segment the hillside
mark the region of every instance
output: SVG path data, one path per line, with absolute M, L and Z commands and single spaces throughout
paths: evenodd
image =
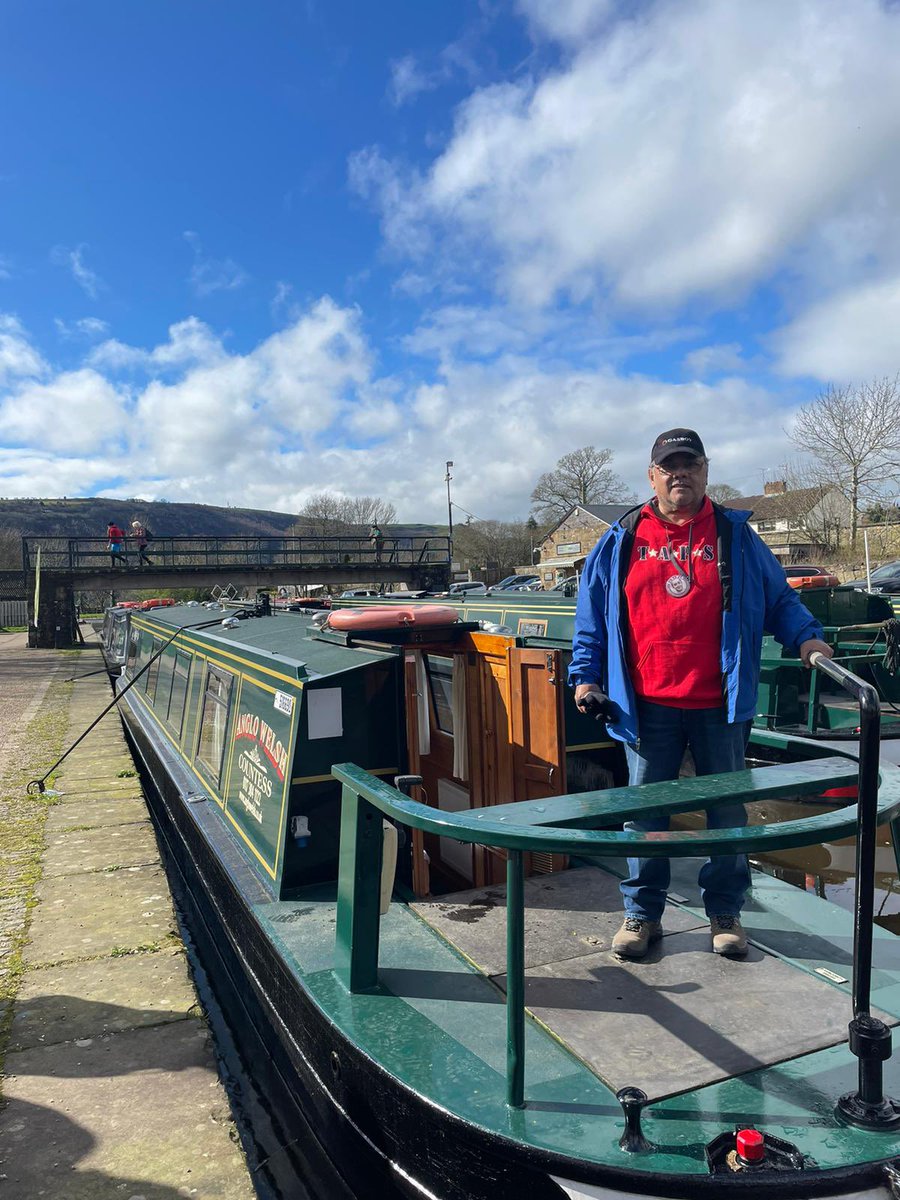
M 0 531 L 17 535 L 75 537 L 104 537 L 108 521 L 112 521 L 124 528 L 137 518 L 151 528 L 155 536 L 283 536 L 296 520 L 296 514 L 240 508 L 228 508 L 199 504 L 111 500 L 101 498 L 37 499 L 0 499 Z M 443 526 L 396 523 L 384 528 L 393 536 L 410 536 L 447 533 Z

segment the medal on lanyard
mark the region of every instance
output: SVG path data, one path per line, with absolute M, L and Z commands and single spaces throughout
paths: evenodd
M 688 594 L 692 586 L 693 563 L 692 552 L 692 546 L 693 526 L 689 533 L 688 550 L 688 564 L 690 570 L 686 571 L 678 559 L 677 553 L 669 543 L 671 558 L 670 560 L 676 568 L 677 574 L 665 580 L 665 588 L 670 597 L 681 598 Z

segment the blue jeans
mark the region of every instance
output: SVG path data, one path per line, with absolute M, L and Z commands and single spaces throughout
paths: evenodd
M 728 724 L 724 708 L 679 709 L 638 700 L 639 746 L 626 746 L 630 785 L 636 785 L 677 779 L 686 747 L 691 749 L 698 776 L 744 769 L 750 721 Z M 698 875 L 705 912 L 710 916 L 740 914 L 751 881 L 747 855 L 722 855 L 707 860 Z M 628 876 L 620 883 L 626 913 L 648 920 L 661 919 L 671 878 L 669 858 L 628 858 Z M 739 827 L 748 824 L 744 805 L 733 803 L 707 810 L 707 828 Z M 625 830 L 659 832 L 669 829 L 669 817 L 663 814 L 625 823 Z

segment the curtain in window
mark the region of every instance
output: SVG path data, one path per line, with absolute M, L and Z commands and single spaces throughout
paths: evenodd
M 468 748 L 466 706 L 466 669 L 464 655 L 456 654 L 453 659 L 452 694 L 452 710 L 454 737 L 453 776 L 464 781 L 468 781 Z
M 430 754 L 430 728 L 429 687 L 424 659 L 422 652 L 417 652 L 415 656 L 418 740 L 418 748 L 420 756 L 426 756 Z

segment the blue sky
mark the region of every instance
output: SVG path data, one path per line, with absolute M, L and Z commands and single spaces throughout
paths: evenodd
M 660 430 L 683 423 L 699 428 L 712 458 L 711 477 L 753 494 L 794 452 L 788 436 L 795 411 L 829 384 L 896 374 L 900 292 L 900 72 L 900 10 L 875 0 L 758 0 L 752 5 L 574 0 L 316 0 L 117 3 L 5 0 L 0 18 L 0 495 L 118 495 L 294 509 L 320 489 L 386 495 L 406 520 L 440 519 L 445 510 L 444 461 L 453 458 L 455 498 L 478 516 L 525 517 L 534 480 L 562 454 L 587 443 L 609 447 L 628 487 L 642 491 L 649 444 Z

